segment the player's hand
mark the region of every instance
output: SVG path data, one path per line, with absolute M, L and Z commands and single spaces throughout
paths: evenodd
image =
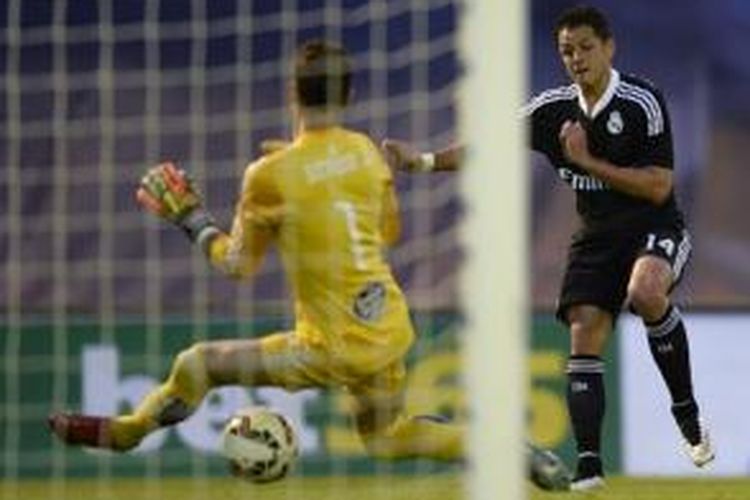
M 388 163 L 394 168 L 398 170 L 411 171 L 421 171 L 426 170 L 422 164 L 423 160 L 422 155 L 406 143 L 402 141 L 391 139 L 386 139 L 382 141 L 381 148 Z
M 261 141 L 260 146 L 261 151 L 263 155 L 274 153 L 287 147 L 291 144 L 289 141 L 281 139 L 269 139 Z
M 173 162 L 164 162 L 155 167 L 151 168 L 141 180 L 136 196 L 139 204 L 159 217 L 178 224 L 189 214 L 202 204 L 201 196 L 196 191 L 191 180 L 185 171 L 177 169 Z
M 591 157 L 588 146 L 587 133 L 579 121 L 566 121 L 562 126 L 560 131 L 559 138 L 566 158 L 572 163 L 585 169 Z

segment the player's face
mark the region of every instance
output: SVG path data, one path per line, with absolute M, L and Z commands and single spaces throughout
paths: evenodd
M 611 66 L 614 50 L 614 43 L 612 39 L 606 40 L 599 38 L 591 26 L 581 26 L 573 28 L 563 28 L 558 34 L 558 50 L 569 77 L 577 84 L 584 88 L 597 88 L 606 84 Z

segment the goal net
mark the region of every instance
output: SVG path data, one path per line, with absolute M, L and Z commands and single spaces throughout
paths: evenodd
M 200 499 L 215 477 L 228 481 L 225 462 L 216 453 L 221 426 L 235 409 L 252 404 L 270 405 L 291 417 L 300 436 L 302 455 L 295 477 L 351 477 L 383 473 L 396 477 L 441 472 L 458 492 L 461 469 L 418 460 L 396 465 L 368 461 L 348 419 L 346 396 L 308 390 L 291 396 L 279 390 L 231 388 L 213 392 L 190 421 L 150 436 L 135 453 L 119 456 L 86 453 L 54 443 L 45 429 L 49 411 L 66 409 L 107 416 L 131 407 L 164 377 L 175 354 L 196 341 L 226 337 L 253 336 L 290 327 L 293 316 L 279 261 L 273 254 L 252 282 L 234 283 L 214 273 L 178 231 L 154 220 L 135 205 L 134 190 L 147 167 L 170 158 L 192 173 L 214 215 L 225 228 L 230 222 L 242 170 L 259 152 L 262 139 L 291 137 L 286 95 L 290 56 L 301 41 L 321 37 L 342 43 L 353 55 L 355 99 L 346 123 L 376 138 L 401 138 L 422 149 L 436 149 L 457 140 L 457 92 L 460 80 L 459 33 L 462 5 L 456 0 L 385 2 L 360 0 L 318 1 L 160 1 L 68 0 L 29 2 L 7 0 L 0 11 L 0 60 L 1 170 L 0 250 L 5 258 L 0 289 L 5 312 L 0 332 L 5 350 L 2 363 L 3 471 L 7 498 L 24 497 L 24 481 L 36 478 L 41 496 L 78 498 L 76 478 L 96 478 L 97 498 L 109 498 L 126 477 L 145 478 L 145 493 L 169 498 L 166 478 L 184 478 Z M 408 296 L 421 339 L 410 356 L 409 411 L 464 419 L 465 402 L 460 382 L 460 295 L 458 282 L 463 252 L 458 241 L 461 202 L 456 175 L 397 175 L 404 227 L 402 239 L 389 258 Z M 385 498 L 392 488 L 379 486 Z

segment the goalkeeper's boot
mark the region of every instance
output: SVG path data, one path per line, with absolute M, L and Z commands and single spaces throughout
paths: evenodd
M 570 489 L 571 473 L 559 457 L 550 451 L 541 449 L 527 442 L 527 467 L 530 481 L 538 487 L 544 490 L 555 491 L 566 491 Z
M 576 474 L 571 484 L 570 489 L 574 491 L 588 491 L 603 488 L 605 484 L 602 463 L 598 454 L 591 452 L 584 452 L 579 455 Z
M 124 451 L 124 449 L 116 445 L 111 434 L 111 418 L 65 413 L 54 413 L 48 416 L 48 425 L 53 434 L 66 444 L 80 446 L 109 449 L 117 451 Z

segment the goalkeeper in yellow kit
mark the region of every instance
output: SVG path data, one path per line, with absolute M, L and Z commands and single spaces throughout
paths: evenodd
M 443 460 L 460 460 L 463 456 L 463 430 L 458 426 L 429 418 L 408 416 L 403 411 L 405 374 L 404 357 L 415 339 L 407 304 L 383 254 L 385 246 L 394 242 L 399 234 L 398 206 L 391 174 L 376 145 L 365 135 L 340 127 L 341 114 L 350 98 L 351 70 L 344 49 L 319 40 L 302 46 L 295 60 L 292 94 L 296 136 L 292 143 L 282 144 L 247 167 L 230 233 L 222 232 L 202 204 L 201 198 L 184 172 L 167 162 L 154 168 L 143 177 L 137 199 L 146 208 L 183 229 L 216 268 L 234 277 L 251 277 L 271 244 L 277 245 L 295 298 L 296 325 L 294 331 L 273 334 L 262 338 L 200 342 L 176 356 L 168 379 L 142 401 L 132 414 L 104 417 L 57 413 L 50 416 L 51 430 L 66 443 L 125 451 L 137 446 L 148 433 L 188 418 L 211 388 L 224 385 L 277 386 L 292 390 L 314 387 L 340 387 L 348 390 L 355 399 L 355 423 L 368 453 L 381 458 L 425 457 Z M 554 486 L 550 464 L 536 460 L 534 477 L 543 486 Z

